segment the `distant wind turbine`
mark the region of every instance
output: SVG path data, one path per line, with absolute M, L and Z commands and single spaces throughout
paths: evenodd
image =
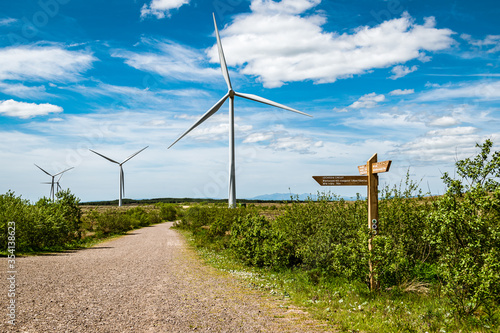
M 42 184 L 51 184 L 50 196 L 48 197 L 52 199 L 52 201 L 55 201 L 55 195 L 56 191 L 58 192 L 61 188 L 59 184 L 59 182 L 62 176 L 62 174 L 74 168 L 74 167 L 69 168 L 54 175 L 51 174 L 46 171 L 39 166 L 35 164 L 33 164 L 37 167 L 42 171 L 48 175 L 52 177 L 51 182 L 45 182 Z M 57 181 L 55 181 L 55 177 L 58 176 L 59 174 L 60 176 Z M 54 188 L 55 185 L 57 185 L 57 189 Z
M 214 13 L 213 16 L 216 35 L 219 57 L 221 69 L 229 91 L 193 125 L 186 131 L 174 142 L 167 148 L 170 148 L 191 131 L 209 118 L 218 111 L 225 101 L 229 98 L 229 158 L 229 190 L 228 201 L 229 207 L 236 207 L 235 170 L 235 159 L 234 136 L 234 97 L 236 96 L 273 106 L 294 112 L 311 117 L 311 115 L 302 112 L 281 104 L 272 101 L 255 95 L 235 92 L 232 87 L 224 55 L 217 25 Z
M 123 170 L 122 165 L 129 160 L 147 148 L 149 147 L 147 145 L 146 147 L 142 149 L 131 155 L 122 162 L 120 163 L 95 151 L 91 149 L 89 149 L 89 150 L 113 163 L 118 164 L 120 168 L 119 189 L 119 206 L 122 206 L 122 195 L 123 197 L 125 191 L 124 188 L 124 174 Z

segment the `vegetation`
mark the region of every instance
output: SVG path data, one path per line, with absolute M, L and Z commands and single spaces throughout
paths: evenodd
M 0 195 L 0 241 L 0 251 L 6 254 L 8 247 L 8 227 L 13 225 L 8 222 L 15 222 L 15 245 L 17 253 L 45 251 L 54 251 L 81 247 L 86 244 L 111 236 L 124 233 L 130 230 L 165 221 L 172 221 L 176 219 L 178 211 L 176 205 L 172 204 L 159 203 L 153 206 L 142 206 L 123 209 L 111 208 L 101 211 L 94 209 L 83 213 L 78 199 L 68 190 L 56 193 L 57 199 L 54 203 L 49 198 L 43 198 L 34 204 L 17 196 L 12 192 L 8 192 L 4 195 Z
M 424 332 L 457 331 L 490 331 L 499 328 L 500 282 L 500 187 L 498 180 L 500 173 L 500 152 L 491 153 L 492 141 L 477 146 L 482 150 L 476 157 L 456 162 L 459 179 L 453 179 L 446 173 L 442 178 L 448 188 L 446 194 L 438 198 L 424 196 L 418 185 L 408 177 L 403 184 L 383 189 L 379 207 L 380 233 L 374 238 L 374 252 L 368 253 L 367 203 L 363 200 L 348 202 L 326 193 L 316 201 L 285 203 L 278 214 L 269 214 L 269 210 L 259 210 L 253 205 L 230 210 L 214 205 L 196 205 L 188 209 L 178 224 L 179 228 L 190 232 L 194 244 L 202 248 L 208 260 L 235 266 L 234 271 L 245 271 L 269 284 L 272 280 L 270 289 L 284 297 L 291 294 L 295 300 L 308 300 L 321 316 L 330 320 L 343 330 Z M 374 263 L 381 289 L 374 293 L 368 290 L 368 262 L 370 258 Z
M 304 202 L 293 200 L 280 204 L 259 205 L 247 203 L 235 209 L 227 209 L 226 203 L 208 202 L 194 204 L 183 212 L 173 203 L 160 202 L 132 207 L 83 207 L 75 196 L 68 191 L 59 192 L 55 203 L 44 197 L 33 205 L 10 191 L 0 197 L 0 251 L 7 253 L 9 237 L 9 221 L 15 221 L 16 252 L 49 251 L 80 247 L 90 242 L 126 232 L 132 229 L 181 218 L 176 224 L 200 250 L 207 262 L 247 280 L 250 286 L 265 290 L 271 294 L 297 302 L 342 331 L 357 332 L 482 332 L 499 331 L 500 323 L 500 179 L 500 152 L 491 152 L 492 142 L 488 140 L 477 148 L 481 150 L 477 156 L 457 161 L 457 179 L 445 173 L 442 178 L 448 190 L 442 197 L 426 197 L 416 182 L 408 177 L 398 185 L 382 189 L 379 209 L 380 231 L 373 241 L 374 251 L 368 252 L 367 202 L 359 197 L 354 201 L 347 201 L 329 193 L 319 194 L 317 200 Z M 368 260 L 373 262 L 380 289 L 368 290 Z

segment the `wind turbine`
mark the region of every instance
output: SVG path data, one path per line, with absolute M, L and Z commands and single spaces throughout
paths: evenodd
M 61 179 L 63 173 L 70 170 L 74 168 L 74 167 L 69 168 L 54 175 L 51 174 L 46 171 L 39 166 L 35 164 L 33 164 L 37 167 L 42 171 L 48 175 L 52 177 L 52 178 L 51 182 L 45 182 L 42 184 L 51 184 L 51 187 L 50 196 L 52 199 L 52 201 L 55 201 L 55 192 L 54 185 L 57 184 L 57 190 L 58 192 L 61 188 L 59 184 L 59 180 Z M 56 176 L 58 176 L 59 174 L 60 176 L 56 182 L 54 181 Z
M 120 163 L 95 151 L 91 149 L 89 149 L 89 150 L 113 163 L 118 164 L 120 168 L 119 189 L 119 206 L 122 206 L 122 197 L 124 194 L 124 174 L 123 170 L 122 165 L 129 160 L 147 148 L 149 147 L 147 145 L 146 147 L 142 149 L 131 155 L 122 162 Z
M 229 98 L 229 188 L 228 203 L 231 208 L 236 206 L 235 170 L 235 158 L 234 135 L 234 97 L 236 96 L 273 106 L 294 112 L 311 117 L 311 115 L 302 112 L 289 107 L 252 94 L 240 93 L 233 90 L 230 79 L 229 74 L 224 55 L 218 29 L 214 13 L 213 16 L 216 35 L 218 51 L 221 69 L 229 91 L 214 105 L 191 127 L 186 131 L 174 142 L 167 148 L 170 148 L 191 131 L 209 118 L 218 111 L 225 101 Z

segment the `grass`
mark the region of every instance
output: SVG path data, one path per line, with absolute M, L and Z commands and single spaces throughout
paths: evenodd
M 480 320 L 474 317 L 464 319 L 456 316 L 447 300 L 441 294 L 440 287 L 414 281 L 407 282 L 393 288 L 375 293 L 370 293 L 366 285 L 340 279 L 326 278 L 320 272 L 303 270 L 299 268 L 276 271 L 264 268 L 249 267 L 233 257 L 229 251 L 216 251 L 198 246 L 197 252 L 204 262 L 245 282 L 250 287 L 282 299 L 288 299 L 294 305 L 306 310 L 316 319 L 324 322 L 330 327 L 342 332 L 375 332 L 379 333 L 408 332 L 500 332 L 498 328 L 498 317 L 484 317 Z M 191 245 L 195 246 L 194 240 L 187 231 L 180 230 Z

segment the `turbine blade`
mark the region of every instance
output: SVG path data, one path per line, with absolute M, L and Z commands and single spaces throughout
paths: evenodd
M 138 154 L 150 146 L 146 146 L 146 147 L 133 154 L 127 158 L 121 163 L 119 164 L 121 165 L 123 164 Z
M 176 143 L 191 131 L 202 123 L 210 117 L 216 112 L 217 112 L 225 101 L 229 96 L 229 92 L 221 99 L 210 109 L 193 125 L 186 131 L 175 141 L 167 148 L 169 149 Z
M 124 174 L 122 166 L 120 164 L 120 181 L 121 185 L 120 183 L 122 194 L 123 197 L 125 195 L 124 178 Z
M 62 189 L 62 188 L 58 182 L 57 181 L 57 186 L 58 192 L 63 190 Z
M 69 168 L 54 175 L 54 176 L 61 175 L 62 178 L 62 174 L 65 172 L 70 170 L 74 168 L 75 167 L 70 167 L 72 168 Z
M 307 116 L 312 117 L 312 116 L 306 113 L 297 110 L 292 108 L 272 101 L 261 97 L 256 95 L 241 93 L 235 92 L 235 95 L 241 97 L 251 100 L 266 104 L 280 108 L 290 111 L 294 112 Z
M 42 171 L 48 175 L 52 177 L 52 175 L 37 165 L 35 163 L 34 165 L 40 169 Z
M 89 149 L 89 150 L 98 155 L 104 158 L 113 163 L 120 164 L 120 163 L 109 158 L 91 149 Z
M 217 43 L 219 56 L 220 64 L 222 72 L 223 75 L 228 87 L 228 90 L 232 90 L 232 87 L 226 62 L 225 57 L 223 51 L 222 44 L 220 38 L 214 13 L 213 12 L 213 17 L 216 35 L 217 39 Z

